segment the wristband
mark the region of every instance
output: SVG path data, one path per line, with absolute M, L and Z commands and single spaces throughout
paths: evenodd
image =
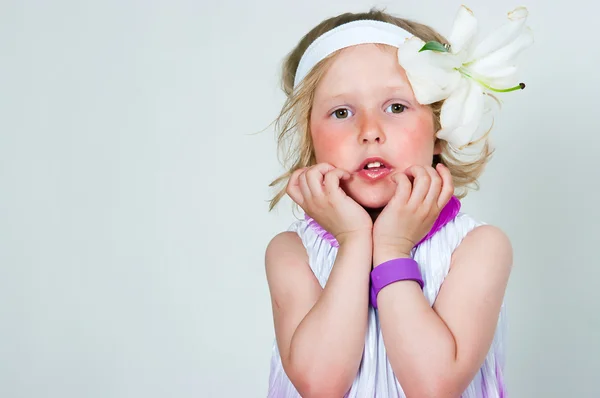
M 370 274 L 371 278 L 370 299 L 372 307 L 377 308 L 377 296 L 380 290 L 392 283 L 404 280 L 412 280 L 418 282 L 422 290 L 424 285 L 422 278 L 417 262 L 411 258 L 396 258 L 383 263 L 372 270 Z

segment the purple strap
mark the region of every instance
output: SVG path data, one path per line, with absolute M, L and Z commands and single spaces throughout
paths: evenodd
M 422 289 L 424 285 L 418 264 L 413 258 L 397 258 L 385 262 L 374 268 L 371 272 L 370 300 L 373 307 L 377 309 L 377 296 L 380 290 L 386 286 L 397 281 L 410 280 L 416 281 Z

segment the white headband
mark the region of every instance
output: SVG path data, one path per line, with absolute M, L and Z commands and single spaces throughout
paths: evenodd
M 319 37 L 307 48 L 300 61 L 295 75 L 294 88 L 298 86 L 299 84 L 316 64 L 334 52 L 344 48 L 356 45 L 369 43 L 384 44 L 399 47 L 407 39 L 414 36 L 398 26 L 384 22 L 372 20 L 358 20 L 337 27 L 327 32 Z

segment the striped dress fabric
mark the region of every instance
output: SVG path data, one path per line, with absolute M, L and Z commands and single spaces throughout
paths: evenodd
M 419 265 L 424 283 L 424 294 L 432 307 L 443 282 L 449 271 L 451 256 L 467 233 L 483 223 L 477 221 L 465 213 L 458 212 L 454 217 L 436 232 L 418 245 L 413 251 L 413 257 Z M 405 396 L 388 360 L 380 326 L 377 310 L 369 306 L 368 327 L 365 339 L 365 348 L 358 373 L 345 397 L 350 398 L 396 398 Z M 501 398 L 506 397 L 503 378 L 506 326 L 506 309 L 503 303 L 492 344 L 481 368 L 461 397 L 466 398 Z M 294 222 L 289 229 L 299 235 L 307 251 L 310 266 L 321 286 L 325 287 L 339 249 L 335 238 L 308 217 L 304 219 Z M 276 341 L 274 341 L 270 369 L 268 398 L 296 398 L 300 396 L 284 371 Z

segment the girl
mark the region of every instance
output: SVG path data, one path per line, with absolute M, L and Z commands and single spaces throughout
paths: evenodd
M 477 47 L 472 43 L 477 24 L 471 11 L 462 6 L 448 41 L 429 27 L 375 10 L 362 14 L 344 14 L 324 21 L 307 34 L 287 57 L 283 70 L 283 86 L 288 97 L 279 119 L 280 145 L 291 144 L 289 171 L 271 184 L 287 183 L 271 201 L 271 210 L 286 193 L 304 210 L 306 216 L 272 239 L 266 251 L 266 272 L 271 296 L 276 338 L 271 365 L 269 397 L 500 397 L 504 396 L 504 296 L 512 264 L 511 244 L 502 231 L 458 211 L 467 186 L 476 182 L 490 156 L 486 135 L 478 140 L 483 145 L 475 161 L 461 160 L 462 148 L 473 147 L 475 134 L 482 127 L 486 100 L 492 93 L 522 89 L 524 85 L 511 85 L 514 78 L 513 57 L 532 42 L 530 31 L 523 26 L 528 12 L 522 7 L 509 14 L 509 22 Z

